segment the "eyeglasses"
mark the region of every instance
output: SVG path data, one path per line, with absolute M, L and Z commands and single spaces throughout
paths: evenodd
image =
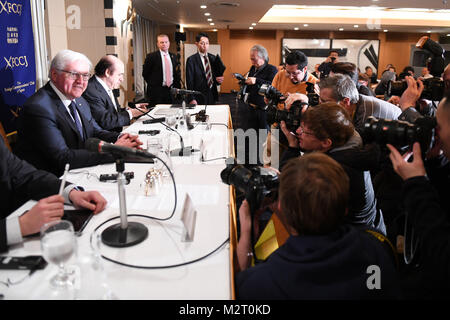
M 75 80 L 77 80 L 81 75 L 82 80 L 84 81 L 88 81 L 91 76 L 89 73 L 83 74 L 75 72 L 58 69 L 59 71 L 64 72 L 68 74 L 70 79 Z
M 314 133 L 309 132 L 305 131 L 305 130 L 303 126 L 300 126 L 297 130 L 298 135 L 303 134 L 307 135 L 314 136 Z
M 284 71 L 285 70 L 287 75 L 289 76 L 287 77 L 296 77 L 301 74 L 302 71 L 301 70 L 297 70 L 293 72 L 289 72 L 285 67 Z

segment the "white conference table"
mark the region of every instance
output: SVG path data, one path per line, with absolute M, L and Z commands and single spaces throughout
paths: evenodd
M 199 155 L 184 157 L 171 157 L 178 198 L 177 208 L 173 217 L 166 221 L 158 221 L 141 217 L 129 217 L 127 222 L 140 222 L 148 228 L 149 233 L 147 239 L 136 245 L 125 248 L 112 248 L 101 243 L 99 253 L 103 256 L 128 264 L 148 267 L 176 265 L 198 259 L 219 248 L 216 252 L 204 259 L 197 262 L 178 267 L 155 269 L 140 269 L 122 266 L 101 258 L 105 272 L 106 282 L 117 299 L 216 299 L 220 300 L 233 298 L 233 281 L 229 240 L 230 234 L 230 187 L 221 181 L 220 173 L 225 167 L 225 158 L 233 155 L 233 143 L 231 130 L 227 130 L 227 125 L 231 125 L 229 107 L 225 105 L 208 106 L 207 112 L 213 125 L 209 131 L 204 124 L 197 124 L 185 140 L 197 150 L 202 139 L 206 151 L 205 158 L 222 158 L 214 161 L 200 162 Z M 99 181 L 97 177 L 101 174 L 117 173 L 115 164 L 106 164 L 93 167 L 71 170 L 66 179 L 89 190 L 98 190 L 109 201 L 105 210 L 92 218 L 81 236 L 77 237 L 78 257 L 91 250 L 90 239 L 97 227 L 110 218 L 118 217 L 120 213 L 117 183 Z M 125 163 L 125 171 L 134 171 L 134 178 L 125 186 L 127 210 L 128 215 L 136 214 L 164 218 L 171 214 L 174 203 L 173 185 L 169 178 L 165 178 L 158 195 L 145 196 L 143 183 L 146 172 L 155 164 Z M 49 264 L 45 269 L 39 270 L 19 284 L 7 287 L 0 284 L 0 291 L 6 299 L 53 299 L 48 279 L 57 271 L 56 266 Z M 189 194 L 197 211 L 195 234 L 193 242 L 182 242 L 181 211 L 186 193 Z M 39 237 L 26 239 L 23 244 L 11 247 L 5 255 L 14 256 L 41 255 Z M 157 129 L 161 131 L 160 135 L 154 136 L 139 135 L 146 146 L 148 139 L 163 135 L 169 132 L 162 124 L 143 124 L 146 115 L 127 128 L 125 132 L 137 132 L 141 130 Z M 1 270 L 0 281 L 15 281 L 24 277 L 28 271 L 11 271 Z M 171 112 L 169 106 L 159 105 L 150 113 L 155 117 L 163 117 L 164 113 Z M 172 134 L 171 150 L 179 147 L 179 137 Z M 99 228 L 97 232 L 100 233 L 109 226 L 121 222 L 117 218 Z M 13 214 L 19 214 L 34 204 L 30 201 Z M 198 105 L 194 110 L 186 110 L 192 115 L 205 107 Z M 69 262 L 76 265 L 78 259 L 74 258 Z

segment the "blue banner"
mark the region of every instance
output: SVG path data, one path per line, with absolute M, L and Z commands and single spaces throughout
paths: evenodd
M 33 31 L 31 13 L 30 0 L 0 0 L 0 91 L 0 119 L 7 134 L 16 131 L 16 122 L 18 112 L 28 97 L 32 95 L 35 91 L 35 85 L 36 77 L 34 47 Z

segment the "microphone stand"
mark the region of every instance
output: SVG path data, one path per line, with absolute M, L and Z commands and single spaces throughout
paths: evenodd
M 117 179 L 120 209 L 120 217 L 121 223 L 113 225 L 104 230 L 101 235 L 102 242 L 107 245 L 113 247 L 128 247 L 139 243 L 145 240 L 148 235 L 148 229 L 143 224 L 135 222 L 127 222 L 127 215 L 125 191 L 126 178 L 124 172 L 125 167 L 123 157 L 116 160 Z
M 172 150 L 170 153 L 171 156 L 190 156 L 192 152 L 196 152 L 200 150 L 194 149 L 193 150 L 192 146 L 185 147 L 183 139 L 181 134 L 177 131 L 171 128 L 170 129 L 178 134 L 180 138 L 180 142 L 181 146 L 179 149 Z M 186 126 L 186 133 L 188 129 L 190 131 L 193 127 L 190 120 L 190 115 L 186 113 L 186 94 L 182 94 L 182 120 L 184 124 L 182 125 Z

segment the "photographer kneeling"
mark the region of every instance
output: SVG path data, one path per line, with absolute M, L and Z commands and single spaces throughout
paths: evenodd
M 279 165 L 283 169 L 283 164 L 291 158 L 300 156 L 300 151 L 306 152 L 319 151 L 325 153 L 342 165 L 350 179 L 350 193 L 349 212 L 345 220 L 356 225 L 365 225 L 376 229 L 385 235 L 386 231 L 382 212 L 378 209 L 369 170 L 377 166 L 379 157 L 378 148 L 369 148 L 362 149 L 362 140 L 351 121 L 345 109 L 335 103 L 325 103 L 306 109 L 301 118 L 301 125 L 297 129 L 295 134 L 288 130 L 285 123 L 281 121 L 281 128 L 289 143 L 289 149 L 284 153 Z
M 251 259 L 251 245 L 250 236 L 251 224 L 250 211 L 247 202 L 243 202 L 239 210 L 241 234 L 237 248 L 238 262 L 241 270 L 236 277 L 237 299 L 380 299 L 399 298 L 400 294 L 395 267 L 388 247 L 370 232 L 365 231 L 344 223 L 349 195 L 349 179 L 342 167 L 334 160 L 322 153 L 313 153 L 289 161 L 283 169 L 280 178 L 278 207 L 280 211 L 280 218 L 290 234 L 285 244 L 279 248 L 264 262 L 247 269 Z M 373 278 L 371 267 L 379 271 L 377 281 Z
M 419 143 L 413 143 L 413 161 L 408 163 L 409 153 L 403 156 L 391 145 L 387 145 L 391 152 L 390 156 L 394 169 L 404 181 L 402 196 L 403 203 L 409 221 L 412 225 L 415 234 L 419 239 L 415 278 L 411 281 L 407 281 L 408 291 L 412 298 L 450 298 L 450 205 L 447 198 L 450 182 L 450 167 L 448 159 L 450 158 L 450 91 L 447 91 L 439 105 L 436 113 L 437 129 L 437 136 L 439 140 L 427 155 L 424 163 Z M 441 148 L 444 153 L 436 157 Z

